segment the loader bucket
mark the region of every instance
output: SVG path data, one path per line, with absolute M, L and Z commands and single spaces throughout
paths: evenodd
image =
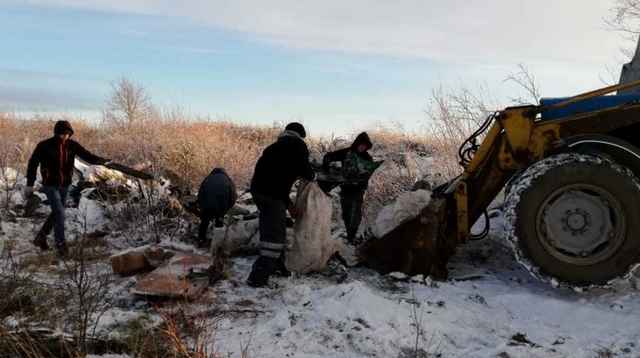
M 447 273 L 446 264 L 450 255 L 448 250 L 443 250 L 439 240 L 440 224 L 444 216 L 445 199 L 435 199 L 419 215 L 403 223 L 381 238 L 373 239 L 362 246 L 358 252 L 359 256 L 371 267 L 384 273 L 395 272 L 399 271 L 411 276 L 419 275 L 430 276 L 434 279 L 446 279 Z

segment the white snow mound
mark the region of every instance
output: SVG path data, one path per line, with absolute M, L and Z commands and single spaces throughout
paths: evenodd
M 373 230 L 373 234 L 377 239 L 382 237 L 403 223 L 417 216 L 429 204 L 431 197 L 431 192 L 426 190 L 418 190 L 405 193 L 399 196 L 393 204 L 385 206 L 378 215 L 375 222 Z

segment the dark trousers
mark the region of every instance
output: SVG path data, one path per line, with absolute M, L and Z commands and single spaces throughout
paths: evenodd
M 201 210 L 200 217 L 201 221 L 200 222 L 198 234 L 198 240 L 202 242 L 206 240 L 207 233 L 210 222 L 214 220 L 222 218 L 224 216 L 217 210 L 205 209 Z
M 365 190 L 363 188 L 343 186 L 340 193 L 340 198 L 342 213 L 342 218 L 344 222 L 347 233 L 347 238 L 350 240 L 355 238 L 358 232 L 362 219 L 362 212 Z
M 52 211 L 50 215 L 41 228 L 41 235 L 45 237 L 50 234 L 51 230 L 53 229 L 57 249 L 62 249 L 66 247 L 65 232 L 65 210 L 64 205 L 68 195 L 68 186 L 60 188 L 49 186 L 44 186 L 43 188 Z
M 283 252 L 286 239 L 286 211 L 285 204 L 282 200 L 255 193 L 251 193 L 259 211 L 260 252 L 259 257 L 253 265 L 249 280 L 255 282 L 265 282 L 273 274 L 275 270 L 283 266 Z

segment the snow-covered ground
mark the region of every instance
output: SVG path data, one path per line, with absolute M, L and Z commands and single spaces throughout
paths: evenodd
M 288 278 L 274 278 L 275 288 L 252 289 L 245 282 L 255 257 L 233 258 L 228 278 L 216 283 L 199 302 L 214 301 L 217 306 L 212 325 L 215 329 L 214 349 L 224 356 L 241 357 L 243 348 L 249 347 L 249 357 L 405 357 L 404 353 L 416 346 L 431 357 L 640 357 L 640 280 L 637 276 L 606 289 L 595 289 L 579 292 L 567 289 L 557 289 L 537 280 L 518 264 L 506 247 L 502 217 L 493 217 L 490 237 L 458 248 L 449 265 L 450 276 L 447 282 L 434 282 L 419 277 L 407 278 L 399 273 L 383 276 L 367 268 L 350 268 L 348 281 L 338 284 L 334 278 L 317 274 Z M 118 297 L 118 303 L 100 318 L 98 331 L 117 338 L 113 325 L 126 325 L 143 317 L 151 322 L 159 323 L 154 309 L 144 305 L 126 290 L 141 276 L 126 278 L 113 276 L 112 290 Z M 11 241 L 16 253 L 25 257 L 37 253 L 30 242 L 42 221 L 16 218 L 0 222 L 0 246 Z M 87 215 L 90 232 L 105 230 L 108 220 L 99 204 L 83 197 L 78 208 L 67 210 L 70 218 Z M 125 244 L 121 237 L 107 233 L 104 238 L 113 252 L 122 249 Z M 164 243 L 176 249 L 208 254 L 208 250 L 194 248 L 191 244 L 173 241 Z M 78 220 L 69 219 L 69 225 L 77 225 Z
M 418 278 L 404 282 L 396 280 L 393 275 L 381 276 L 374 271 L 362 268 L 351 270 L 349 282 L 339 284 L 321 275 L 276 279 L 277 289 L 253 289 L 244 284 L 253 258 L 235 259 L 231 277 L 215 286 L 209 294 L 228 312 L 219 320 L 216 334 L 216 347 L 220 353 L 233 352 L 233 356 L 239 356 L 241 347 L 248 343 L 257 357 L 397 357 L 403 348 L 416 347 L 415 317 L 422 318 L 418 346 L 434 356 L 451 357 L 603 357 L 609 352 L 619 357 L 640 357 L 640 279 L 636 278 L 613 287 L 582 292 L 554 288 L 535 279 L 512 258 L 501 242 L 501 219 L 495 218 L 491 237 L 459 249 L 450 262 L 450 279 L 446 282 L 423 281 Z

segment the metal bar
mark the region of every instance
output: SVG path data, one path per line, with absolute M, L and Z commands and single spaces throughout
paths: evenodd
M 576 103 L 593 98 L 597 97 L 617 91 L 638 86 L 640 86 L 640 80 L 636 80 L 625 84 L 618 84 L 585 93 L 576 96 L 567 101 L 541 108 L 537 108 L 531 111 L 535 113 L 540 113 L 545 111 L 559 108 Z

